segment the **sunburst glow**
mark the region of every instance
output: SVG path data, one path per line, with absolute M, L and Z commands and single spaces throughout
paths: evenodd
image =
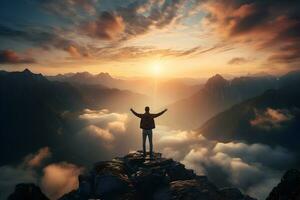
M 161 76 L 163 72 L 163 66 L 161 62 L 154 62 L 150 64 L 150 68 L 152 75 L 157 76 Z

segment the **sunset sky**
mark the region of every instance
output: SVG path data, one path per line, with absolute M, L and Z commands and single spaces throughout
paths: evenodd
M 123 76 L 127 77 L 157 75 L 164 77 L 206 77 L 218 73 L 224 74 L 239 75 L 261 73 L 280 74 L 293 70 L 299 69 L 300 55 L 300 30 L 299 1 L 241 0 L 131 0 L 2 0 L 0 4 L 0 69 L 11 71 L 28 68 L 34 72 L 52 75 L 60 73 L 87 71 L 93 73 L 108 72 L 115 76 Z

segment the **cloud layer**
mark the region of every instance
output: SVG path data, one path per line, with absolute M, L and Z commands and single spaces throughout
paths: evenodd
M 80 119 L 86 122 L 86 127 L 83 128 L 80 132 L 80 134 L 85 134 L 92 137 L 98 138 L 103 144 L 107 145 L 108 148 L 111 147 L 111 144 L 114 143 L 115 139 L 118 135 L 123 134 L 126 130 L 127 114 L 122 114 L 111 112 L 110 113 L 108 109 L 95 110 L 85 109 L 81 115 L 79 115 L 79 119 Z
M 235 186 L 240 188 L 250 195 L 261 199 L 265 198 L 268 193 L 278 182 L 284 170 L 293 165 L 295 158 L 293 154 L 287 150 L 281 147 L 272 147 L 262 144 L 249 144 L 241 142 L 235 142 L 223 143 L 215 141 L 206 140 L 202 135 L 192 131 L 171 130 L 166 127 L 159 127 L 156 131 L 157 136 L 155 144 L 164 155 L 164 156 L 173 158 L 180 161 L 186 165 L 186 167 L 193 169 L 199 174 L 205 174 L 215 183 L 221 187 Z

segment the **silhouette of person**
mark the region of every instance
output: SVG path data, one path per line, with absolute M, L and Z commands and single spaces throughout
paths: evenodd
M 146 157 L 146 139 L 148 135 L 148 137 L 150 148 L 150 157 L 152 160 L 153 156 L 153 152 L 152 133 L 152 129 L 156 128 L 155 127 L 155 125 L 154 118 L 158 117 L 163 114 L 167 111 L 167 109 L 155 114 L 150 113 L 150 109 L 147 105 L 145 108 L 145 113 L 141 114 L 134 111 L 132 108 L 130 109 L 133 114 L 138 117 L 141 118 L 140 125 L 141 130 L 142 128 L 143 142 L 143 156 Z

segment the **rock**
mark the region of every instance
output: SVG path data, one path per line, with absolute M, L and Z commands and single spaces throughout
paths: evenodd
M 132 188 L 132 186 L 127 174 L 127 170 L 123 162 L 118 160 L 114 160 L 114 161 L 96 163 L 93 170 L 94 174 L 94 182 L 93 180 L 94 188 L 94 195 L 91 195 L 97 198 L 115 198 L 116 196 L 120 196 L 126 193 L 131 192 Z
M 8 200 L 49 200 L 42 192 L 39 187 L 32 183 L 22 183 L 16 185 L 15 190 L 8 198 Z
M 60 198 L 58 199 L 63 200 L 87 200 L 88 198 L 84 196 L 82 196 L 77 192 L 79 191 L 74 190 L 70 192 L 69 193 L 64 195 Z
M 183 164 L 175 162 L 174 162 L 168 167 L 167 167 L 166 171 L 168 176 L 170 177 L 171 181 L 182 180 L 192 179 L 196 177 L 196 174 L 194 174 L 193 170 L 187 170 Z
M 156 190 L 169 184 L 169 178 L 170 177 L 166 176 L 166 172 L 165 170 L 158 167 L 150 169 L 142 169 L 138 171 L 132 176 L 131 180 L 136 189 L 137 193 L 138 196 L 142 198 L 144 196 L 148 197 L 151 199 Z
M 269 195 L 266 200 L 300 200 L 300 171 L 296 169 L 292 169 L 288 171 L 287 171 L 282 178 L 280 183 L 274 188 L 273 189 Z
M 91 193 L 92 193 L 92 189 L 91 178 L 93 177 L 89 176 L 79 175 L 78 179 L 79 183 L 79 185 L 78 192 L 80 196 L 84 197 L 89 198 Z
M 193 180 L 185 180 L 175 181 L 170 184 L 170 187 L 171 199 L 190 200 L 217 200 L 221 199 L 220 195 L 218 194 L 218 190 L 210 190 L 195 179 L 191 179 Z
M 225 199 L 232 200 L 255 200 L 249 196 L 245 195 L 243 195 L 239 189 L 235 188 L 222 188 L 224 189 L 220 189 L 220 193 Z

